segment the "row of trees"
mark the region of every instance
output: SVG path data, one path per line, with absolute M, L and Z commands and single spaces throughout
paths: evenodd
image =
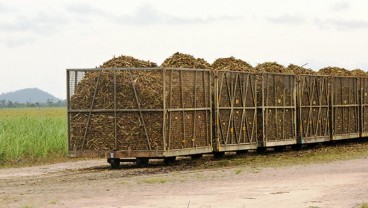
M 32 102 L 20 103 L 7 100 L 0 100 L 0 108 L 8 108 L 27 107 L 65 107 L 66 105 L 66 100 L 58 100 L 48 99 L 46 103 L 34 102 L 34 103 Z

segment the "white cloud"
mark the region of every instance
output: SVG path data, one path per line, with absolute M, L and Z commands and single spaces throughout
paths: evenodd
M 165 14 L 160 13 L 157 9 L 150 4 L 145 4 L 143 5 L 138 7 L 136 11 L 133 16 L 127 15 L 122 15 L 118 17 L 114 18 L 117 23 L 125 25 L 125 24 L 130 25 L 147 25 L 164 23 L 165 19 Z
M 211 22 L 232 20 L 242 18 L 239 16 L 232 16 L 228 15 L 224 16 L 218 16 L 214 17 L 212 16 L 204 18 L 202 17 L 184 16 L 177 16 L 173 15 L 160 11 L 155 7 L 152 4 L 146 3 L 138 6 L 135 11 L 131 14 L 126 14 L 116 15 L 112 13 L 111 14 L 105 11 L 95 7 L 90 4 L 85 3 L 81 4 L 80 3 L 76 4 L 71 4 L 66 7 L 67 12 L 80 17 L 85 17 L 81 20 L 84 22 L 90 21 L 97 16 L 104 18 L 109 21 L 112 21 L 120 25 L 140 26 L 155 25 L 163 25 L 167 24 L 171 25 L 190 24 L 201 24 Z
M 10 48 L 16 48 L 27 45 L 31 44 L 35 42 L 35 38 L 30 36 L 25 36 L 27 37 L 22 37 L 12 38 L 2 39 L 0 42 L 2 43 L 6 46 Z
M 332 10 L 336 12 L 339 12 L 349 10 L 350 6 L 351 5 L 345 2 L 339 2 L 337 3 L 336 3 L 332 6 Z
M 324 20 L 316 19 L 315 22 L 318 25 L 322 28 L 333 28 L 339 30 L 344 30 L 349 31 L 354 30 L 364 30 L 368 29 L 368 21 L 364 20 L 354 20 L 332 19 L 328 19 Z
M 107 13 L 104 11 L 95 7 L 90 4 L 86 3 L 72 3 L 74 4 L 70 4 L 65 7 L 68 13 L 71 13 L 82 16 L 94 16 L 98 15 L 103 16 L 107 16 Z
M 0 14 L 5 14 L 11 12 L 15 11 L 14 10 L 14 9 L 5 5 L 0 3 Z
M 61 15 L 42 12 L 38 12 L 35 16 L 27 16 L 19 15 L 15 16 L 14 20 L 7 21 L 3 19 L 0 23 L 0 31 L 5 32 L 29 32 L 42 35 L 51 33 L 55 31 L 58 27 L 59 25 L 67 23 L 66 19 L 62 16 Z
M 296 25 L 305 23 L 307 21 L 302 17 L 297 15 L 293 15 L 285 14 L 284 15 L 276 17 L 273 17 L 269 18 L 269 21 L 273 23 L 283 24 L 287 24 Z

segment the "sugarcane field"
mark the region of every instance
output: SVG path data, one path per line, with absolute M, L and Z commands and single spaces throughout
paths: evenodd
M 345 1 L 329 0 L 319 2 L 282 0 L 273 2 L 264 0 L 254 1 L 149 1 L 63 1 L 32 0 L 27 2 L 11 1 L 0 2 L 0 49 L 2 60 L 0 83 L 0 208 L 73 207 L 88 207 L 221 208 L 225 207 L 246 208 L 270 207 L 303 208 L 368 208 L 368 63 L 365 52 L 368 41 L 368 3 L 360 0 Z

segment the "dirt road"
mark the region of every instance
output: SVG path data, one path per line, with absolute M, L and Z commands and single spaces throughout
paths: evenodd
M 166 167 L 158 164 L 145 168 L 136 168 L 132 166 L 128 166 L 120 170 L 110 170 L 105 160 L 92 160 L 24 168 L 0 169 L 0 207 L 176 207 L 212 207 L 343 207 L 355 207 L 364 202 L 368 202 L 368 158 L 344 161 L 340 161 L 311 165 L 261 169 L 246 167 L 198 170 L 182 170 L 176 167 Z

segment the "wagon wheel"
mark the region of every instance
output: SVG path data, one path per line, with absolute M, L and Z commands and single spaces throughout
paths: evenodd
M 293 146 L 292 144 L 292 149 L 296 151 L 300 151 L 302 148 L 302 144 L 294 144 Z
M 274 151 L 279 152 L 281 152 L 285 150 L 285 146 L 275 146 L 274 149 Z
M 261 154 L 266 152 L 267 148 L 268 147 L 258 147 L 257 149 L 257 153 L 261 153 Z
M 111 169 L 119 169 L 120 167 L 120 159 L 118 158 L 110 158 L 106 161 L 109 163 L 110 163 L 111 167 Z
M 148 166 L 149 160 L 149 158 L 136 158 L 136 165 L 139 167 L 144 167 Z
M 214 152 L 213 154 L 215 159 L 219 159 L 223 157 L 225 153 L 226 152 Z
M 169 165 L 173 164 L 176 160 L 176 157 L 165 157 L 164 160 L 165 165 Z
M 318 145 L 320 144 L 318 143 L 312 143 L 308 144 L 308 147 L 310 148 L 314 148 Z
M 202 158 L 203 155 L 201 154 L 194 154 L 196 155 L 191 155 L 191 159 L 194 160 L 198 160 L 198 159 Z
M 235 152 L 237 153 L 235 154 L 240 155 L 244 155 L 248 153 L 248 150 L 239 150 Z

